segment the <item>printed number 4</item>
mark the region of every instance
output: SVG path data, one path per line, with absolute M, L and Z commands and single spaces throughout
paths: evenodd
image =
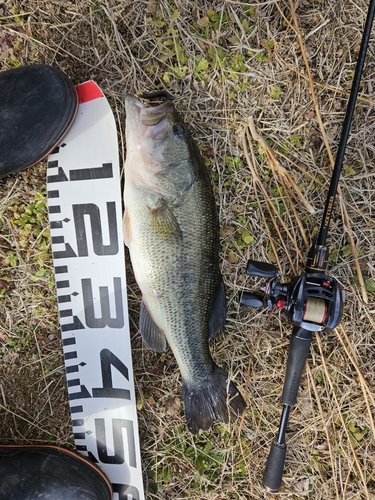
M 102 388 L 93 388 L 93 398 L 117 398 L 131 400 L 130 391 L 126 389 L 114 388 L 113 386 L 111 366 L 114 366 L 129 382 L 129 376 L 128 369 L 121 360 L 114 355 L 109 349 L 103 349 L 100 353 L 101 371 L 103 386 Z

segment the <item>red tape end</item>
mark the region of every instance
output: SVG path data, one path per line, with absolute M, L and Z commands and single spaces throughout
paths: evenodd
M 101 90 L 98 86 L 94 81 L 91 80 L 76 86 L 76 90 L 78 95 L 79 103 L 80 104 L 105 96 Z

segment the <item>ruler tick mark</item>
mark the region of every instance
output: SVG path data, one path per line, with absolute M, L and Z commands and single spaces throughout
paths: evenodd
M 74 439 L 85 439 L 86 437 L 85 433 L 83 432 L 79 433 L 74 433 Z
M 77 357 L 77 352 L 75 351 L 70 352 L 64 353 L 64 359 L 67 360 L 72 359 L 76 359 Z
M 80 379 L 71 379 L 73 380 L 68 380 L 67 383 L 68 387 L 72 387 L 79 386 L 80 384 Z
M 73 323 L 62 325 L 61 326 L 61 331 L 64 332 L 70 331 L 79 330 L 85 329 L 85 327 L 77 316 L 73 316 Z
M 48 191 L 47 195 L 49 199 L 50 198 L 59 198 L 59 190 L 50 190 L 52 191 Z
M 70 245 L 69 243 L 65 243 L 65 250 L 63 251 L 59 251 L 53 252 L 53 258 L 55 259 L 66 258 L 77 257 L 76 253 L 74 251 Z
M 61 207 L 58 205 L 54 206 L 49 206 L 48 211 L 51 214 L 61 213 Z
M 73 316 L 73 310 L 71 309 L 64 309 L 66 310 L 61 310 L 59 314 L 60 314 L 60 318 L 66 317 L 70 317 Z
M 70 284 L 69 280 L 62 280 L 64 281 L 60 281 L 56 282 L 56 285 L 57 289 L 66 288 L 67 288 L 71 285 Z
M 58 274 L 67 273 L 68 271 L 68 266 L 56 266 L 55 269 L 55 273 Z
M 51 241 L 52 239 L 52 244 L 57 244 L 64 243 L 65 239 L 64 241 L 64 236 L 60 236 L 62 235 L 58 236 L 52 236 Z
M 71 413 L 73 414 L 78 413 L 82 413 L 83 411 L 83 406 L 81 405 L 77 405 L 79 406 L 71 406 Z
M 62 303 L 71 302 L 71 295 L 61 295 L 63 296 L 58 296 L 58 303 Z
M 62 342 L 63 346 L 71 345 L 75 345 L 76 343 L 76 339 L 74 337 L 70 337 L 70 338 L 65 339 L 64 338 Z
M 66 367 L 66 372 L 67 374 L 71 373 L 75 373 L 79 371 L 79 366 L 77 365 L 74 365 Z

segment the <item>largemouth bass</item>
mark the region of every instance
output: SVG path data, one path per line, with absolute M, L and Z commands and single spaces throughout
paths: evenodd
M 226 303 L 224 286 L 219 267 L 219 227 L 215 201 L 208 173 L 198 149 L 172 102 L 168 100 L 157 106 L 145 107 L 133 94 L 125 97 L 126 111 L 126 122 L 125 203 L 124 226 L 125 243 L 128 247 L 136 280 L 142 293 L 139 325 L 142 338 L 148 347 L 158 352 L 165 351 L 167 340 L 177 361 L 182 377 L 182 390 L 185 414 L 188 427 L 192 433 L 209 429 L 215 419 L 228 422 L 229 413 L 240 414 L 245 410 L 245 401 L 225 372 L 214 363 L 209 350 L 209 338 L 217 335 L 226 322 Z

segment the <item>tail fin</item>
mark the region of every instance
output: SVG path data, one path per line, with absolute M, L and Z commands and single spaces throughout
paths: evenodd
M 197 385 L 190 382 L 182 381 L 182 392 L 184 404 L 185 415 L 189 430 L 194 434 L 198 433 L 200 429 L 204 430 L 208 430 L 211 426 L 214 420 L 220 420 L 227 423 L 229 419 L 228 407 L 235 416 L 242 414 L 246 407 L 246 403 L 233 382 L 228 382 L 228 377 L 226 373 L 214 364 L 214 369 L 210 378 Z

